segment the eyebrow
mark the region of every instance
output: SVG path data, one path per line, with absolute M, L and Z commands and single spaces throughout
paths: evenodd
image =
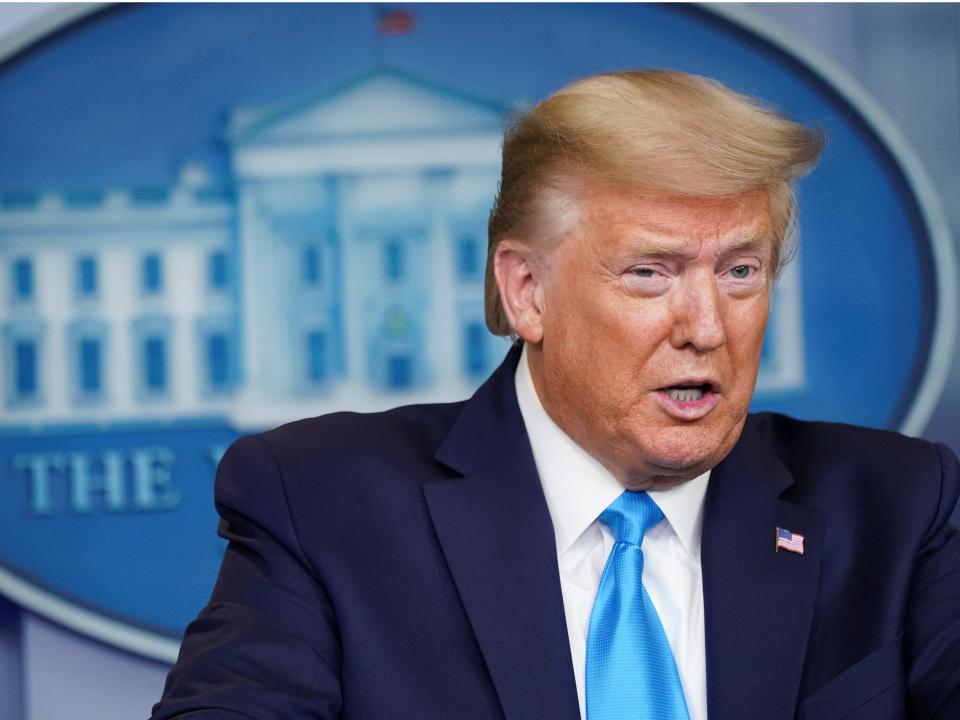
M 632 256 L 656 258 L 671 258 L 684 257 L 688 254 L 683 246 L 678 246 L 675 242 L 661 242 L 654 238 L 646 238 L 639 240 L 630 246 L 629 251 Z M 772 241 L 768 232 L 763 231 L 737 241 L 722 250 L 717 257 L 726 257 L 747 251 L 758 251 L 767 247 L 772 248 Z
M 683 256 L 687 254 L 682 246 L 678 246 L 675 242 L 671 243 L 659 242 L 655 240 L 648 239 L 644 239 L 630 245 L 629 252 L 632 256 L 664 258 Z
M 757 234 L 734 243 L 718 254 L 718 257 L 726 257 L 747 251 L 759 251 L 767 248 L 772 249 L 773 243 L 770 234 Z

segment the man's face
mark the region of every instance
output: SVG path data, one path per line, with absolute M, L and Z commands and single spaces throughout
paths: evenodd
M 768 193 L 761 193 L 730 199 L 700 199 L 659 197 L 603 187 L 583 195 L 577 227 L 550 252 L 535 284 L 543 342 L 532 342 L 529 351 L 534 382 L 546 410 L 562 429 L 633 490 L 667 485 L 687 480 L 716 465 L 732 448 L 740 434 L 754 388 L 768 310 L 772 237 Z

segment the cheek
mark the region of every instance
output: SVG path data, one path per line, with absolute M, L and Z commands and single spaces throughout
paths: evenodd
M 545 369 L 549 383 L 556 393 L 564 397 L 564 405 L 575 410 L 577 416 L 595 427 L 608 425 L 624 413 L 624 406 L 631 406 L 632 389 L 643 385 L 638 381 L 642 366 L 637 349 L 624 338 L 624 328 L 611 326 L 604 314 L 596 312 L 595 306 L 589 313 L 581 306 L 577 312 L 571 311 L 567 319 L 562 318 L 551 327 L 549 322 L 543 346 Z
M 589 367 L 591 363 L 601 362 L 605 356 L 604 347 L 610 340 L 611 335 L 606 315 L 595 294 L 584 293 L 576 283 L 571 283 L 567 291 L 554 291 L 546 293 L 543 318 L 545 354 L 553 355 L 557 364 Z
M 727 333 L 728 339 L 734 342 L 738 352 L 744 355 L 759 354 L 762 341 L 767 323 L 769 303 L 766 294 L 735 307 L 727 319 Z
M 728 332 L 728 344 L 732 367 L 740 393 L 752 395 L 754 381 L 759 366 L 767 317 L 766 302 L 735 319 L 733 333 Z

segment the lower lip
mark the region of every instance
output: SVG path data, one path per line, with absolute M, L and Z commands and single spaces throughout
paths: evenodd
M 713 391 L 705 392 L 699 399 L 690 401 L 682 401 L 674 400 L 667 391 L 659 390 L 654 393 L 668 415 L 676 419 L 687 421 L 699 420 L 708 414 L 716 405 L 719 401 L 720 395 Z

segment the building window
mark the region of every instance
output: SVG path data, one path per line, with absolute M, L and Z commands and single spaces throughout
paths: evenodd
M 102 375 L 103 345 L 100 339 L 94 338 L 85 338 L 80 340 L 77 346 L 79 368 L 78 366 L 79 386 L 82 395 L 94 395 L 99 394 L 102 388 Z
M 160 255 L 155 253 L 143 255 L 141 269 L 141 285 L 142 289 L 145 294 L 157 294 L 162 291 L 163 281 L 163 269 Z
M 27 258 L 17 258 L 12 265 L 12 276 L 13 296 L 16 301 L 31 301 L 34 296 L 34 281 L 33 264 L 31 260 Z
M 71 363 L 70 382 L 71 396 L 76 404 L 87 404 L 102 398 L 108 376 L 106 372 L 107 355 L 106 350 L 109 327 L 106 322 L 84 318 L 72 322 L 67 329 L 67 340 L 68 356 Z
M 412 329 L 412 324 L 408 315 L 402 307 L 394 307 L 387 312 L 384 329 L 387 336 L 393 339 L 401 339 L 409 336 Z
M 390 281 L 397 281 L 403 279 L 405 268 L 405 256 L 403 244 L 397 240 L 390 240 L 384 246 L 384 274 L 386 279 Z
M 303 248 L 301 254 L 301 274 L 304 285 L 313 286 L 319 284 L 322 280 L 322 262 L 320 248 L 314 245 L 308 245 Z
M 41 402 L 44 366 L 42 361 L 44 324 L 35 322 L 6 324 L 2 329 L 2 359 L 0 367 L 4 371 L 3 384 L 6 403 L 11 407 L 26 406 L 35 406 Z
M 410 387 L 412 383 L 412 369 L 411 358 L 407 355 L 395 355 L 388 358 L 387 363 L 387 383 L 389 388 L 394 389 L 404 389 Z
M 206 316 L 197 319 L 194 345 L 196 352 L 197 377 L 199 384 L 198 391 L 206 396 L 221 396 L 232 391 L 236 380 L 235 341 L 233 331 L 233 318 L 226 315 L 220 316 Z M 155 326 L 151 330 L 152 334 L 161 334 L 161 326 Z M 169 337 L 169 325 L 163 333 L 163 337 Z
M 230 384 L 229 339 L 225 332 L 212 332 L 207 336 L 206 343 L 207 367 L 207 380 L 209 388 L 214 391 L 227 389 Z
M 17 400 L 28 400 L 37 396 L 39 387 L 38 376 L 39 355 L 37 341 L 30 339 L 16 339 L 14 343 L 14 394 Z
M 487 365 L 486 350 L 486 328 L 481 322 L 469 322 L 464 329 L 464 370 L 468 376 L 473 377 L 484 374 Z
M 479 254 L 479 249 L 477 241 L 475 237 L 471 235 L 467 235 L 460 238 L 457 243 L 456 252 L 456 258 L 458 275 L 462 279 L 479 279 L 482 275 L 482 269 Z
M 218 250 L 209 254 L 207 260 L 207 265 L 208 285 L 211 290 L 216 291 L 221 291 L 227 288 L 229 280 L 228 257 L 226 251 Z
M 315 330 L 308 333 L 306 339 L 306 349 L 307 353 L 306 364 L 306 379 L 312 383 L 321 383 L 326 380 L 328 374 L 327 353 L 327 341 L 326 334 L 322 331 Z
M 172 351 L 171 334 L 174 327 L 170 317 L 163 315 L 150 315 L 136 318 L 131 325 L 132 351 L 135 362 L 135 386 L 137 399 L 149 401 L 165 398 L 169 392 L 176 367 L 174 364 L 176 356 Z M 203 347 L 197 344 L 193 347 Z
M 144 369 L 144 388 L 151 393 L 161 393 L 165 391 L 167 386 L 167 355 L 166 338 L 158 335 L 144 337 L 143 341 Z
M 98 271 L 96 258 L 92 256 L 82 256 L 77 259 L 76 268 L 76 281 L 77 295 L 82 298 L 89 298 L 95 296 L 98 290 Z

